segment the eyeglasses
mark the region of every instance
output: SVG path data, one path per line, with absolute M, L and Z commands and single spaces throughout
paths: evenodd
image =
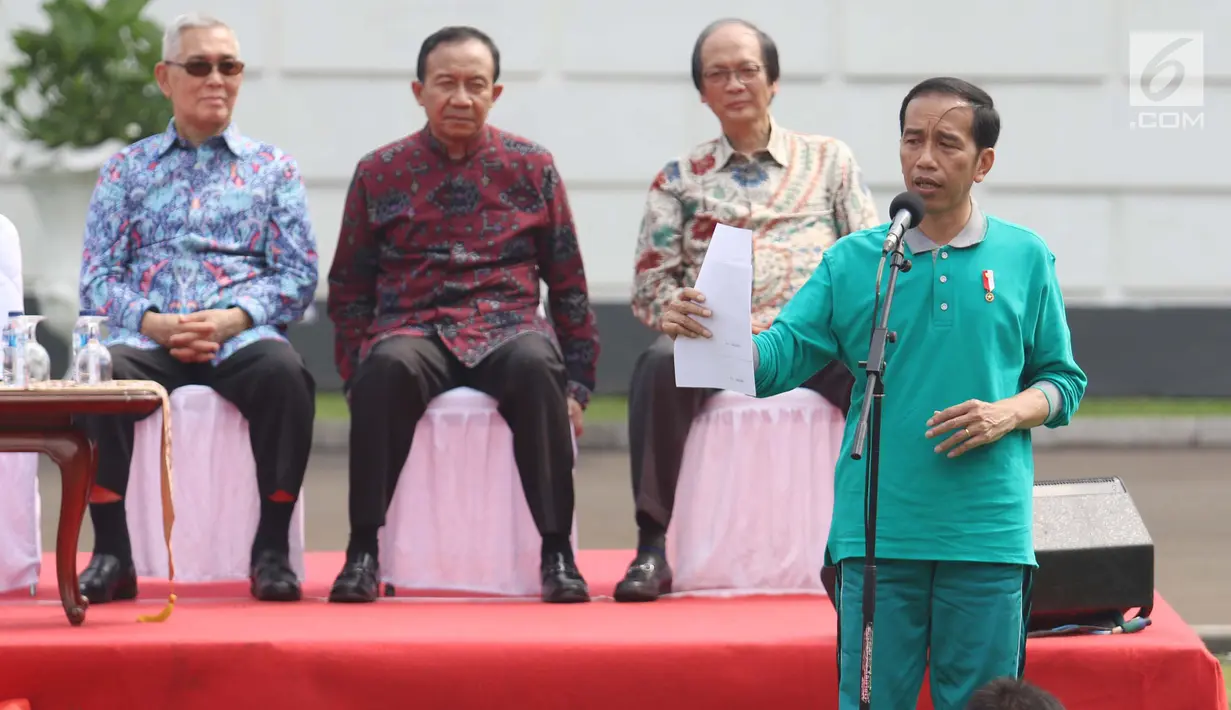
M 721 69 L 712 69 L 704 72 L 703 77 L 706 83 L 716 86 L 726 85 L 732 75 L 735 75 L 741 84 L 747 84 L 759 78 L 761 74 L 762 67 L 758 65 L 745 65 L 735 70 Z
M 223 59 L 216 63 L 203 59 L 194 59 L 184 63 L 168 61 L 166 64 L 183 68 L 188 75 L 199 78 L 210 76 L 216 66 L 221 76 L 232 77 L 241 74 L 245 66 L 244 62 L 233 59 Z

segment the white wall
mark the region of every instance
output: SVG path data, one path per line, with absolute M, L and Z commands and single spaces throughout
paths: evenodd
M 911 84 L 929 75 L 955 74 L 975 81 L 991 92 L 1002 112 L 1003 129 L 996 167 L 978 196 L 989 211 L 1039 229 L 1059 256 L 1061 275 L 1071 303 L 1097 304 L 1200 302 L 1231 304 L 1231 240 L 1215 225 L 1231 206 L 1231 41 L 1231 4 L 1209 0 L 1037 0 L 1028 4 L 947 0 L 787 0 L 750 4 L 733 0 L 626 0 L 521 0 L 154 0 L 151 12 L 163 22 L 188 9 L 214 13 L 235 26 L 251 69 L 236 117 L 246 134 L 275 142 L 299 158 L 308 182 L 325 275 L 332 258 L 344 192 L 355 161 L 368 150 L 420 127 L 423 118 L 408 89 L 419 44 L 426 35 L 444 24 L 471 23 L 491 33 L 503 51 L 506 91 L 492 114 L 493 123 L 546 144 L 556 155 L 574 204 L 595 299 L 618 302 L 628 298 L 634 240 L 645 190 L 663 162 L 716 133 L 716 122 L 699 102 L 688 77 L 690 51 L 697 32 L 711 19 L 734 14 L 758 23 L 779 42 L 784 76 L 775 110 L 780 122 L 797 130 L 834 134 L 849 143 L 864 166 L 882 210 L 902 187 L 895 157 L 899 100 Z M 1129 30 L 1205 30 L 1205 130 L 1167 131 L 1129 130 L 1127 46 Z M 0 4 L 0 65 L 12 57 L 6 37 L 13 26 L 40 22 L 39 0 L 6 0 Z M 32 206 L 17 177 L 0 172 L 0 211 L 33 225 Z

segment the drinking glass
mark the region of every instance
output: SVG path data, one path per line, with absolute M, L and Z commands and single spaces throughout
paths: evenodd
M 24 366 L 24 379 L 23 384 L 28 384 L 49 381 L 51 372 L 50 357 L 45 347 L 38 342 L 36 332 L 38 324 L 45 320 L 45 316 L 35 315 L 22 315 L 14 319 L 13 326 L 21 336 L 20 346 L 22 351 L 21 362 L 18 366 Z
M 86 344 L 78 351 L 74 368 L 74 381 L 79 384 L 97 384 L 111 381 L 113 372 L 111 356 L 108 349 L 101 343 L 101 325 L 106 320 L 106 316 L 85 316 L 86 326 Z

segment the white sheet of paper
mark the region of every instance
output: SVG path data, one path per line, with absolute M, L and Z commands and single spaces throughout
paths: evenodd
M 677 337 L 674 344 L 676 386 L 681 387 L 714 388 L 739 392 L 755 397 L 751 313 L 752 269 L 752 231 L 719 224 L 715 228 L 694 287 L 706 296 L 704 304 L 713 313 L 709 319 L 698 319 L 713 333 L 711 338 L 695 338 Z

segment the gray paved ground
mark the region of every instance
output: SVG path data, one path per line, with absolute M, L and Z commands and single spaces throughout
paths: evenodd
M 1231 555 L 1227 554 L 1231 536 L 1231 450 L 1123 450 L 1089 450 L 1039 451 L 1036 461 L 1040 479 L 1118 475 L 1125 481 L 1156 543 L 1156 585 L 1190 624 L 1231 624 Z M 579 533 L 584 548 L 626 548 L 634 544 L 626 454 L 585 451 L 579 463 L 578 486 Z M 345 457 L 335 454 L 314 454 L 307 482 L 309 513 L 306 543 L 310 549 L 342 549 L 346 541 L 346 484 Z M 54 530 L 58 518 L 59 480 L 47 466 L 42 479 L 44 507 L 44 541 L 49 550 L 54 544 Z M 93 542 L 87 525 L 82 537 L 82 550 L 89 550 Z

